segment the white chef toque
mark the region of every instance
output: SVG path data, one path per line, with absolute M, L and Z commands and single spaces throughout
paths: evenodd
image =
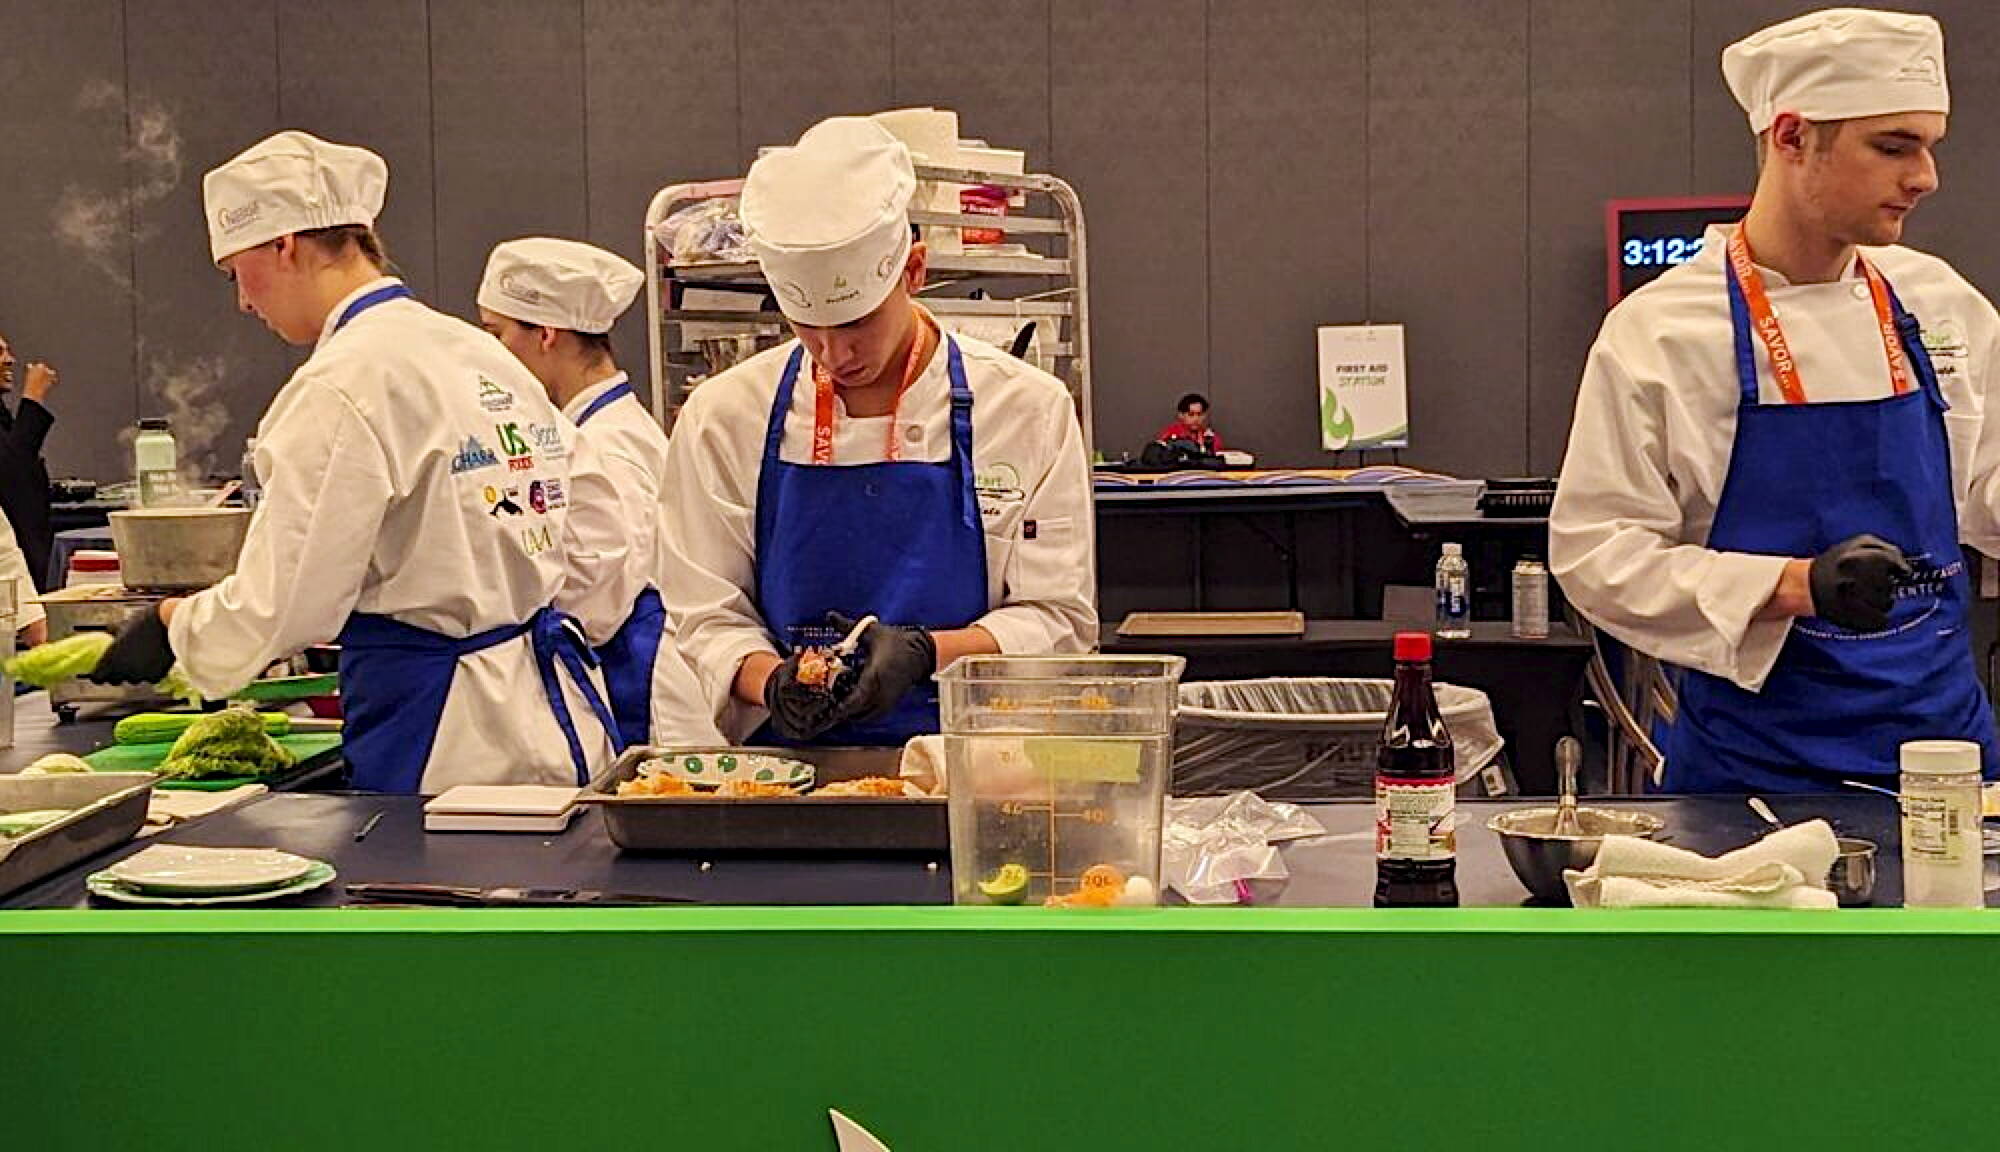
M 614 253 L 580 242 L 544 237 L 531 237 L 503 242 L 491 251 L 477 295 L 478 306 L 523 323 L 595 334 L 607 332 L 632 303 L 645 280 L 641 270 Z
M 1942 29 L 1930 16 L 1851 8 L 1816 11 L 1763 29 L 1725 49 L 1721 66 L 1729 89 L 1746 112 L 1753 134 L 1765 131 L 1780 113 L 1791 112 L 1811 122 L 1827 122 L 1912 111 L 1949 113 Z
M 367 149 L 330 143 L 300 131 L 285 131 L 265 139 L 206 174 L 202 185 L 213 260 L 217 261 L 288 234 L 346 225 L 372 226 L 384 203 L 388 175 L 385 160 Z
M 911 240 L 908 212 L 916 181 L 909 150 L 877 122 L 861 117 L 834 117 L 812 127 L 791 147 L 771 150 L 751 167 L 742 196 L 740 213 L 746 236 L 785 315 L 795 322 L 820 328 L 848 323 L 870 314 L 887 298 L 902 275 Z

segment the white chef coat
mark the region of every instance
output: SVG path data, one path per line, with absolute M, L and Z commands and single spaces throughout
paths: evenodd
M 991 632 L 1005 654 L 1087 652 L 1097 644 L 1091 478 L 1074 406 L 1060 380 L 980 340 L 956 337 L 971 393 L 974 470 L 985 535 L 988 612 L 973 622 Z M 785 364 L 798 342 L 790 340 L 708 380 L 695 389 L 679 419 L 669 453 L 666 487 L 667 531 L 678 547 L 669 551 L 665 595 L 685 651 L 724 731 L 739 740 L 763 721 L 764 712 L 731 703 L 731 690 L 739 663 L 753 652 L 777 652 L 755 604 L 757 490 L 768 420 Z M 905 394 L 896 417 L 902 460 L 937 462 L 951 459 L 949 378 L 943 343 Z M 891 417 L 849 418 L 835 395 L 834 466 L 883 462 Z M 787 463 L 810 463 L 815 394 L 809 355 L 803 358 L 779 450 Z M 884 524 L 884 535 L 922 530 L 921 526 Z
M 23 629 L 45 619 L 46 613 L 37 598 L 40 594 L 34 585 L 23 550 L 19 546 L 17 538 L 11 525 L 4 516 L 0 516 L 0 581 L 11 582 L 13 589 L 13 600 L 15 608 L 14 626 L 16 630 Z
M 1728 227 L 1711 227 L 1698 257 L 1638 290 L 1610 311 L 1587 361 L 1550 525 L 1551 567 L 1567 596 L 1592 622 L 1634 648 L 1667 661 L 1727 678 L 1753 691 L 1762 687 L 1790 631 L 1790 620 L 1753 620 L 1772 593 L 1788 558 L 1712 551 L 1705 546 L 1730 465 L 1739 397 L 1725 270 Z M 1944 413 L 1962 540 L 1986 553 L 2000 552 L 2000 420 L 1985 419 L 1988 386 L 2000 358 L 2000 312 L 1943 260 L 1896 245 L 1862 250 L 1918 321 L 1950 412 Z M 1761 269 L 1770 299 L 1793 354 L 1809 403 L 1874 400 L 1893 394 L 1878 322 L 1864 278 L 1852 267 L 1838 282 L 1794 285 L 1771 269 Z M 1763 403 L 1783 403 L 1762 345 L 1752 340 Z
M 635 395 L 606 404 L 577 428 L 579 438 L 593 447 L 617 497 L 616 520 L 629 536 L 629 560 L 622 588 L 630 591 L 626 607 L 647 587 L 662 588 L 667 578 L 666 550 L 670 542 L 662 527 L 665 513 L 661 498 L 669 445 L 663 429 Z M 653 668 L 651 709 L 652 743 L 659 745 L 698 746 L 724 744 L 692 669 L 676 645 L 674 627 L 670 616 Z M 564 416 L 575 422 L 605 393 L 630 381 L 622 370 L 582 391 L 563 408 Z
M 332 309 L 313 353 L 278 393 L 259 425 L 254 463 L 263 491 L 234 574 L 181 603 L 170 624 L 171 646 L 192 684 L 213 698 L 238 689 L 275 659 L 336 637 L 352 611 L 379 614 L 453 638 L 520 623 L 553 601 L 597 629 L 623 615 L 565 590 L 565 568 L 616 572 L 626 563 L 622 551 L 593 552 L 574 543 L 567 509 L 609 483 L 532 375 L 492 336 L 407 298 L 389 301 L 361 312 L 334 337 L 334 323 L 350 302 L 393 281 L 384 277 L 359 289 Z M 525 635 L 460 660 L 422 786 L 428 794 L 462 783 L 574 783 L 574 767 Z M 579 691 L 559 672 L 577 731 L 595 772 L 611 755 L 610 740 Z M 571 576 L 569 587 L 590 587 L 589 578 Z

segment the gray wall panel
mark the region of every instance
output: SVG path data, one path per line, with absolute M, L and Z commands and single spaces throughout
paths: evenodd
M 1804 0 L 1693 0 L 1690 46 L 1690 64 L 1693 147 L 1693 195 L 1747 194 L 1753 190 L 1756 176 L 1755 148 L 1745 116 L 1728 91 L 1720 69 L 1720 55 L 1727 45 L 1773 23 L 1826 6 Z
M 738 0 L 741 107 L 739 165 L 746 170 L 760 146 L 789 144 L 816 121 L 837 114 L 868 114 L 892 106 L 893 42 L 891 0 Z
M 1531 170 L 1529 271 L 1530 339 L 1528 428 L 1531 472 L 1552 474 L 1561 468 L 1581 368 L 1605 306 L 1605 259 L 1601 225 L 1604 201 L 1617 197 L 1678 195 L 1689 192 L 1691 127 L 1688 110 L 1690 9 L 1687 0 L 1536 0 L 1531 9 L 1533 54 L 1530 99 Z M 1634 132 L 1635 115 L 1647 126 Z
M 1047 171 L 1050 111 L 1049 0 L 996 0 L 980 4 L 938 4 L 923 0 L 894 0 L 893 106 L 936 106 L 959 110 L 961 136 L 987 140 L 995 146 L 1027 150 L 1029 171 Z
M 277 116 L 276 9 L 271 0 L 151 0 L 126 7 L 132 136 L 135 154 L 155 156 L 158 180 L 135 209 L 137 317 L 140 413 L 171 416 L 183 464 L 235 474 L 245 438 L 298 359 L 257 319 L 237 313 L 234 288 L 212 265 L 201 194 L 202 174 L 282 127 Z M 121 477 L 130 466 L 122 457 L 99 473 Z M 164 162 L 177 151 L 178 166 Z
M 451 303 L 451 295 L 466 290 L 437 283 L 429 46 L 426 31 L 428 12 L 425 0 L 345 0 L 332 6 L 313 0 L 280 0 L 278 8 L 279 115 L 284 128 L 305 130 L 328 140 L 365 146 L 383 156 L 391 172 L 388 193 L 378 227 L 399 270 L 420 298 Z
M 112 0 L 53 5 L 40 0 L 0 0 L 0 92 L 6 93 L 7 114 L 0 117 L 0 157 L 5 157 L 6 193 L 0 196 L 0 235 L 6 236 L 7 277 L 0 279 L 0 327 L 17 354 L 16 390 L 30 361 L 46 361 L 59 372 L 59 386 L 48 402 L 57 419 L 45 449 L 52 474 L 94 475 L 99 461 L 116 455 L 116 432 L 133 424 L 137 410 L 133 356 L 132 249 L 124 158 L 126 114 L 122 4 Z
M 1247 0 L 1215 0 L 1209 8 L 1209 394 L 1224 443 L 1252 448 L 1266 461 L 1297 462 L 1318 460 L 1316 326 L 1360 322 L 1367 317 L 1367 62 L 1366 1 L 1270 3 Z
M 643 264 L 642 226 L 651 196 L 666 184 L 738 175 L 737 16 L 734 0 L 585 0 L 586 129 L 590 197 L 587 240 Z M 650 404 L 643 290 L 631 313 L 613 330 L 616 356 Z
M 1198 0 L 1069 0 L 1053 8 L 1051 169 L 1077 187 L 1088 228 L 1096 444 L 1101 452 L 1136 451 L 1172 416 L 1173 400 L 1186 389 L 1205 386 L 1208 366 L 1206 99 L 1206 5 Z
M 583 236 L 586 224 L 587 183 L 584 157 L 582 0 L 431 0 L 432 102 L 436 131 L 437 283 L 430 302 L 441 310 L 476 320 L 474 299 L 486 259 L 496 242 L 527 235 Z
M 1904 241 L 1943 256 L 1989 296 L 2000 293 L 2000 234 L 1993 225 L 1991 181 L 2000 170 L 2000 59 L 1989 48 L 2000 43 L 2000 5 L 1954 6 L 1940 16 L 1945 21 L 1950 91 L 1955 112 L 1950 119 L 1947 138 L 1938 152 L 1940 188 L 1911 214 Z
M 1528 20 L 1525 6 L 1476 0 L 1413 0 L 1373 10 L 1370 32 L 1369 217 L 1370 249 L 1369 279 L 1372 320 L 1405 324 L 1412 444 L 1405 461 L 1472 475 L 1513 475 L 1526 465 L 1527 304 L 1523 271 L 1526 265 Z

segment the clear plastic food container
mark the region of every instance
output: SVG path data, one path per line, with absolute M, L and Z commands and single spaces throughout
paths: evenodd
M 1164 799 L 1170 776 L 1175 708 L 1184 659 L 1170 656 L 977 656 L 960 659 L 940 675 L 955 900 L 964 904 L 1053 904 L 1079 906 L 1157 903 Z

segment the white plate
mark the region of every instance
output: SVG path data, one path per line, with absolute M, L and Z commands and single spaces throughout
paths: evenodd
M 314 890 L 332 881 L 336 876 L 335 870 L 324 862 L 310 859 L 306 873 L 288 884 L 245 892 L 198 895 L 154 893 L 133 888 L 115 879 L 108 870 L 92 874 L 86 880 L 87 890 L 94 895 L 129 904 L 160 906 L 202 906 L 252 903 L 273 900 Z
M 174 845 L 153 845 L 106 869 L 103 873 L 127 888 L 159 893 L 210 894 L 240 893 L 274 888 L 294 882 L 304 876 L 316 861 L 286 852 L 256 848 L 210 848 Z

